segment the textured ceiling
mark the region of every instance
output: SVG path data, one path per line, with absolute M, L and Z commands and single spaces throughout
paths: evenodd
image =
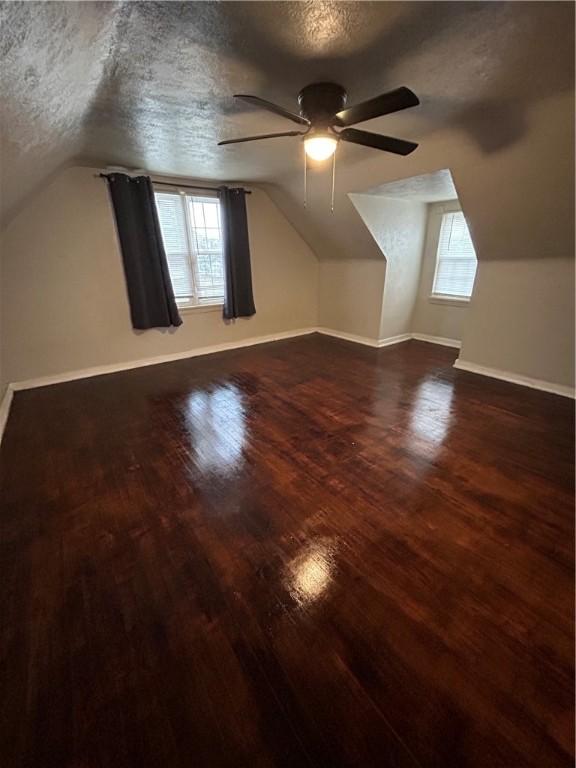
M 294 127 L 278 117 L 232 101 L 232 92 L 250 92 L 294 108 L 298 90 L 312 80 L 331 79 L 347 87 L 350 104 L 401 84 L 413 88 L 421 98 L 421 107 L 368 123 L 362 127 L 420 141 L 448 125 L 489 154 L 522 134 L 525 109 L 535 100 L 573 87 L 572 40 L 573 9 L 571 3 L 316 2 L 47 2 L 1 3 L 2 127 L 2 209 L 12 209 L 60 167 L 78 161 L 146 168 L 157 173 L 229 180 L 272 181 L 283 177 L 302 162 L 297 138 L 217 148 L 218 139 Z M 372 150 L 347 145 L 339 150 L 339 163 L 345 166 L 361 160 Z
M 429 203 L 457 199 L 457 192 L 450 171 L 446 168 L 431 173 L 386 183 L 372 189 L 368 190 L 367 194 L 383 197 L 389 197 L 397 199 L 408 199 L 413 201 Z

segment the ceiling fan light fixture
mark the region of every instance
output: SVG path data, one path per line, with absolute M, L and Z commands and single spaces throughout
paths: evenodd
M 419 98 L 408 88 L 403 86 L 351 106 L 347 106 L 347 92 L 341 85 L 328 82 L 317 82 L 305 86 L 298 95 L 299 114 L 295 112 L 256 96 L 236 93 L 235 98 L 286 118 L 299 125 L 299 130 L 287 131 L 218 141 L 218 146 L 293 136 L 299 136 L 304 141 L 305 157 L 322 163 L 332 157 L 334 175 L 335 153 L 339 141 L 369 147 L 397 155 L 408 155 L 418 147 L 416 143 L 357 129 L 351 126 L 419 105 Z
M 316 133 L 304 139 L 304 144 L 306 155 L 312 159 L 318 161 L 322 161 L 331 157 L 335 152 L 337 145 L 337 139 L 333 135 Z

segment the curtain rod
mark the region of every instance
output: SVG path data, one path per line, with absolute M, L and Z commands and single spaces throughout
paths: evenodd
M 218 191 L 218 187 L 214 186 L 211 187 L 176 183 L 155 181 L 153 178 L 152 180 L 153 185 L 167 186 L 172 187 L 180 188 L 201 190 L 210 191 Z M 96 175 L 101 178 L 107 178 L 107 176 L 112 174 L 100 173 Z M 242 188 L 247 195 L 253 193 L 249 190 Z

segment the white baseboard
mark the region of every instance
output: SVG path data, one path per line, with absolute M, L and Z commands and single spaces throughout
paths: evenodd
M 14 391 L 22 390 L 62 383 L 154 365 L 277 341 L 318 333 L 375 348 L 380 348 L 404 342 L 412 339 L 457 348 L 461 345 L 457 340 L 414 333 L 409 333 L 378 340 L 323 327 L 310 327 L 304 329 L 282 332 L 188 350 L 150 358 L 78 370 L 16 382 L 9 384 L 0 407 L 0 440 L 1 440 L 8 417 Z M 573 389 L 541 380 L 534 379 L 510 372 L 477 365 L 458 358 L 454 364 L 455 368 L 548 392 L 574 398 L 575 394 Z
M 380 348 L 410 340 L 412 338 L 411 334 L 404 334 L 383 339 L 375 339 L 332 329 L 324 327 L 319 327 L 315 330 L 321 334 L 360 344 L 374 348 Z
M 8 384 L 4 395 L 0 404 L 0 443 L 1 443 L 5 428 L 8 418 L 13 397 L 13 388 L 11 384 Z
M 13 390 L 17 391 L 73 381 L 91 377 L 110 374 L 143 367 L 181 360 L 266 343 L 307 335 L 316 332 L 316 327 L 283 332 L 231 342 L 227 342 L 164 355 L 125 362 L 65 372 L 58 374 L 15 382 L 10 385 Z
M 481 375 L 530 388 L 571 398 L 575 398 L 575 391 L 570 387 L 528 377 L 511 372 L 478 365 L 458 358 L 454 363 L 454 367 L 461 370 Z
M 416 333 L 411 334 L 412 339 L 439 345 L 456 348 L 461 348 L 461 341 L 451 338 L 434 336 L 426 334 Z
M 375 339 L 345 332 L 324 327 L 318 327 L 316 331 L 321 334 L 371 347 L 377 347 L 379 342 Z
M 416 333 L 407 333 L 398 335 L 379 340 L 322 327 L 316 329 L 319 333 L 330 336 L 376 348 L 380 348 L 408 341 L 412 339 L 449 347 L 460 348 L 461 344 L 459 340 Z
M 408 333 L 378 340 L 323 327 L 310 327 L 302 329 L 294 330 L 202 347 L 164 355 L 124 362 L 69 371 L 57 374 L 13 382 L 9 386 L 12 391 L 17 391 L 52 385 L 154 365 L 210 354 L 317 333 L 334 337 L 375 348 L 380 348 L 408 341 L 416 336 Z M 432 343 L 443 343 L 438 337 L 428 337 L 424 339 L 422 335 L 418 335 L 419 340 L 427 340 L 438 339 Z
M 409 332 L 405 334 L 403 334 L 378 340 L 376 347 L 380 348 L 385 347 L 396 344 L 411 340 L 412 336 Z
M 379 340 L 371 339 L 326 328 L 310 327 L 309 328 L 294 330 L 202 347 L 154 357 L 76 370 L 66 371 L 62 373 L 14 382 L 8 385 L 8 389 L 0 410 L 0 415 L 9 407 L 13 392 L 74 381 L 97 376 L 110 374 L 200 356 L 298 337 L 315 333 L 319 333 L 378 348 L 402 342 L 411 339 L 410 334 Z M 10 399 L 5 407 L 6 398 L 10 391 Z

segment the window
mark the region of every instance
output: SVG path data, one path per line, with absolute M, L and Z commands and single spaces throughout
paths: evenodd
M 177 304 L 181 307 L 222 304 L 224 296 L 224 276 L 219 199 L 214 196 L 195 196 L 181 190 L 174 191 L 156 191 L 155 196 L 161 230 L 172 284 Z
M 472 293 L 477 265 L 476 255 L 464 215 L 461 210 L 442 214 L 442 218 L 437 251 L 436 266 L 432 291 L 434 297 L 469 299 Z

